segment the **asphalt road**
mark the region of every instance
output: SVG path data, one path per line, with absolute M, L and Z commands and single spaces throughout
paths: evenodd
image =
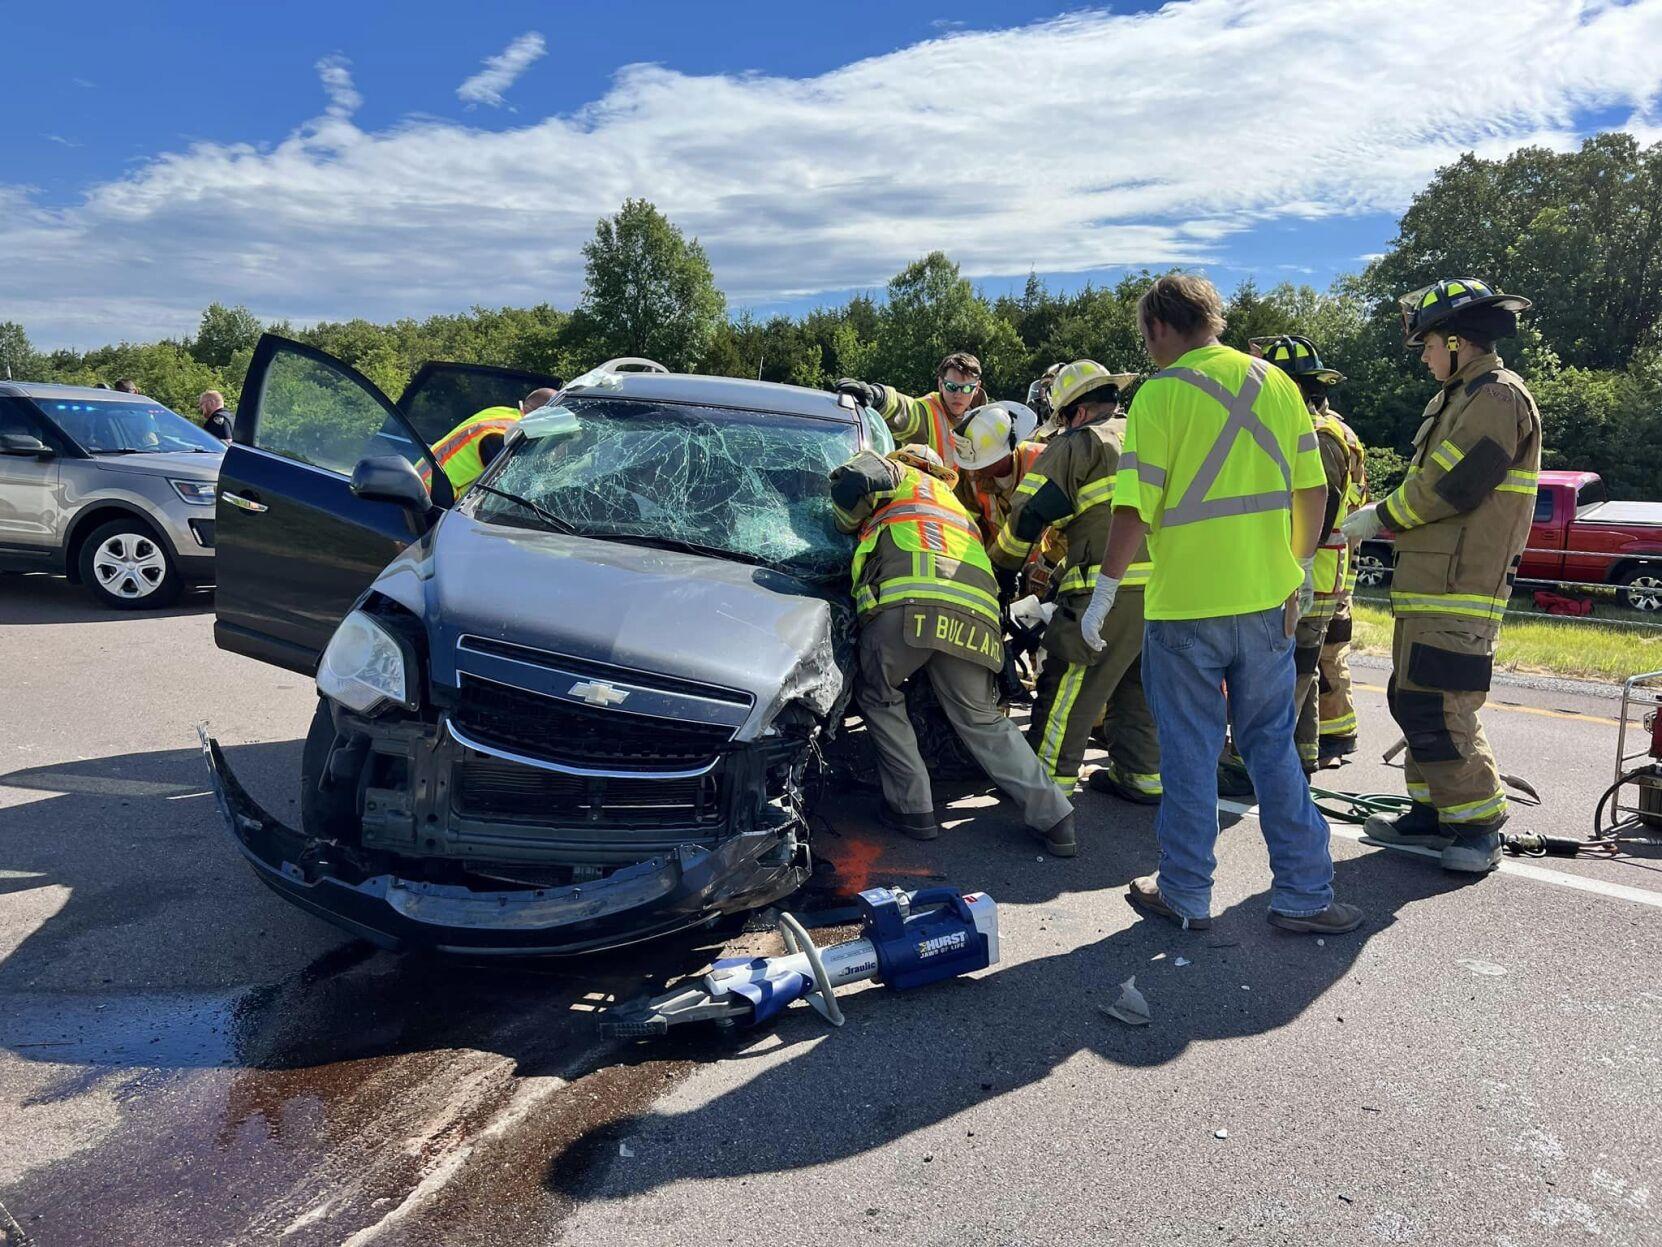
M 923 847 L 873 829 L 869 796 L 837 793 L 820 846 L 843 888 L 946 879 L 999 900 L 1004 961 L 984 975 L 915 992 L 851 991 L 837 1032 L 803 1009 L 746 1042 L 700 1037 L 623 1050 L 595 1039 L 595 1009 L 694 969 L 717 950 L 682 940 L 588 963 L 509 967 L 398 959 L 355 943 L 266 893 L 231 850 L 207 790 L 193 725 L 208 720 L 240 778 L 272 811 L 292 810 L 301 739 L 313 705 L 309 681 L 216 651 L 205 601 L 153 617 L 104 614 L 60 581 L 0 576 L 0 664 L 7 693 L 0 761 L 0 1244 L 10 1218 L 40 1244 L 848 1242 L 888 1237 L 922 1243 L 1654 1243 L 1662 1241 L 1662 1150 L 1656 1128 L 1662 1070 L 1662 857 L 1652 845 L 1625 861 L 1522 862 L 1475 884 L 1444 875 L 1433 862 L 1335 837 L 1339 891 L 1370 912 L 1363 931 L 1317 944 L 1266 925 L 1267 862 L 1253 817 L 1232 812 L 1220 842 L 1216 925 L 1200 934 L 1136 919 L 1122 886 L 1156 860 L 1149 812 L 1084 792 L 1079 859 L 1040 861 L 1007 808 L 974 793 L 955 801 L 943 840 Z M 1545 801 L 1517 823 L 1582 834 L 1613 765 L 1615 706 L 1601 689 L 1507 687 L 1486 719 L 1503 766 L 1534 781 Z M 1392 740 L 1378 668 L 1359 669 L 1364 759 L 1323 777 L 1334 789 L 1400 791 L 1400 775 L 1377 761 Z M 1100 1011 L 1134 973 L 1154 1015 L 1134 1031 Z

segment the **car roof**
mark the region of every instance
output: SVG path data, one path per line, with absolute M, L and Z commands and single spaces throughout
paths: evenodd
M 584 374 L 561 393 L 574 396 L 606 396 L 648 401 L 700 404 L 833 420 L 848 424 L 858 424 L 857 410 L 834 392 L 778 383 L 708 375 L 619 371 L 606 374 L 615 384 L 585 384 L 594 374 Z
M 87 386 L 80 386 L 49 383 L 9 381 L 0 380 L 0 395 L 28 397 L 33 399 L 120 400 L 155 402 L 142 394 L 130 394 L 123 391 Z
M 1583 484 L 1599 478 L 1597 473 L 1583 470 L 1555 470 L 1547 469 L 1539 472 L 1539 480 L 1546 484 Z

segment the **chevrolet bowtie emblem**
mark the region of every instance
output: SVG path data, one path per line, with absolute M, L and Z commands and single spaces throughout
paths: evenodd
M 569 694 L 595 706 L 612 706 L 619 705 L 627 699 L 629 693 L 605 682 L 591 681 L 585 681 L 574 684 L 569 690 Z

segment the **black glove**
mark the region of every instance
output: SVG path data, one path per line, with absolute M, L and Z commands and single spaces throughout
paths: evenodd
M 843 378 L 836 382 L 834 388 L 837 393 L 850 395 L 862 406 L 880 409 L 886 398 L 886 388 L 878 384 L 865 382 L 854 378 Z

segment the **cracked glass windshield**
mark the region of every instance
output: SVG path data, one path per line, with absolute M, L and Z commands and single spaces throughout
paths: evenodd
M 728 409 L 608 398 L 574 398 L 526 416 L 508 462 L 472 498 L 475 517 L 489 522 L 568 527 L 580 535 L 692 547 L 766 564 L 820 581 L 848 575 L 853 542 L 834 527 L 826 475 L 858 451 L 857 433 L 851 425 Z M 542 517 L 502 495 L 517 495 L 546 513 Z

